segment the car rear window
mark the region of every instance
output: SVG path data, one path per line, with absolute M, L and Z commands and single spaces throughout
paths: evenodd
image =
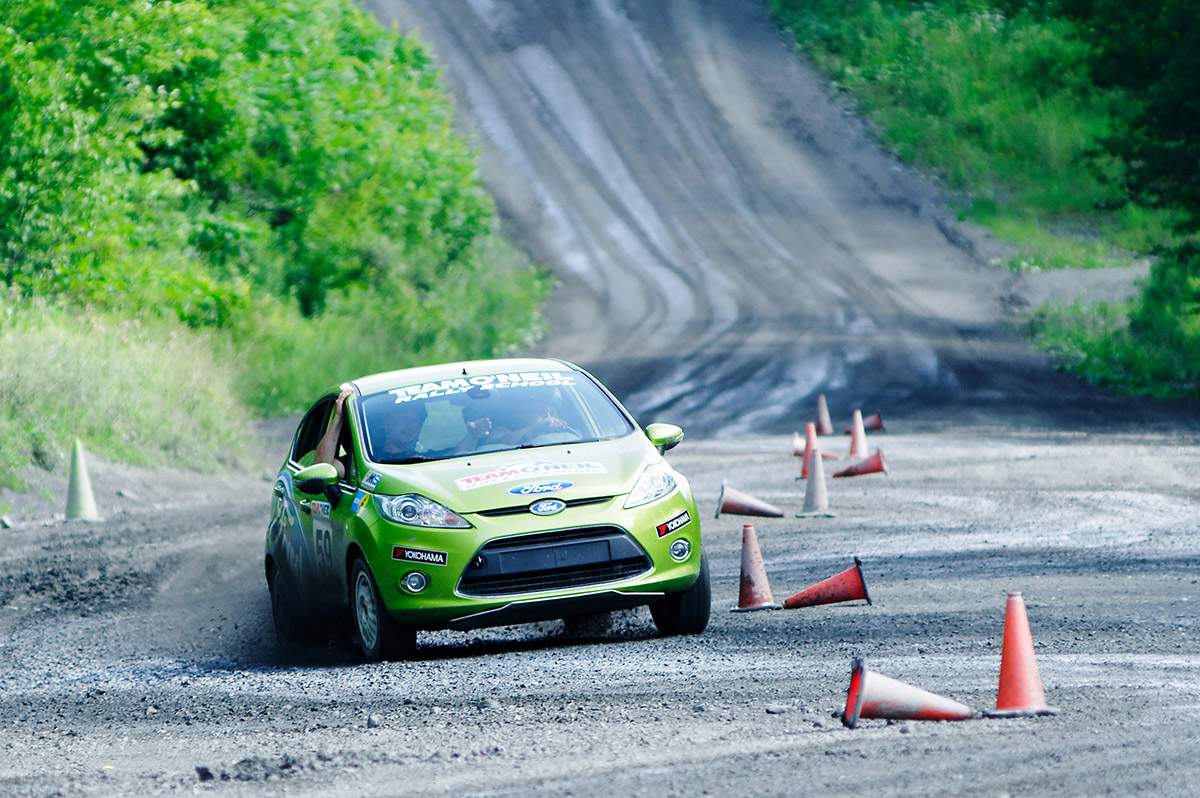
M 630 419 L 589 376 L 578 371 L 541 371 L 469 376 L 404 386 L 364 397 L 360 403 L 369 459 L 382 463 L 421 462 L 504 450 L 612 439 L 630 434 L 635 428 Z

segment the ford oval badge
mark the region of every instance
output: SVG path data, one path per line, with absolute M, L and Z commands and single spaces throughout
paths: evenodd
M 529 507 L 529 511 L 535 515 L 544 516 L 548 516 L 556 514 L 562 511 L 566 508 L 566 504 L 562 501 L 557 499 L 543 499 L 532 503 Z

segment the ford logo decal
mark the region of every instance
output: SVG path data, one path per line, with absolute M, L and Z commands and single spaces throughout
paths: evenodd
M 511 488 L 507 492 L 512 495 L 525 496 L 532 496 L 545 494 L 569 489 L 575 486 L 574 482 L 563 480 L 554 480 L 552 481 L 547 481 L 528 483 Z
M 545 499 L 532 503 L 529 507 L 529 511 L 535 515 L 544 516 L 548 516 L 556 514 L 562 511 L 566 508 L 566 504 L 562 501 L 557 499 Z

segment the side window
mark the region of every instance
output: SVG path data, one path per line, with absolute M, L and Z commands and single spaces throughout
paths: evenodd
M 313 406 L 302 420 L 293 443 L 291 459 L 303 465 L 309 465 L 313 462 L 313 458 L 316 447 L 326 429 L 336 396 L 330 395 L 321 399 Z
M 344 465 L 344 480 L 352 485 L 358 485 L 357 461 L 354 452 L 353 437 L 351 432 L 352 424 L 350 410 L 347 406 L 344 423 L 341 430 L 337 457 Z M 347 400 L 347 405 L 351 404 Z

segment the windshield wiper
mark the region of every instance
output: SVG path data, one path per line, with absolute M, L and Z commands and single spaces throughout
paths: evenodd
M 377 460 L 378 464 L 386 465 L 401 465 L 435 461 L 443 458 L 435 457 L 430 457 L 419 455 L 415 455 L 405 458 Z

